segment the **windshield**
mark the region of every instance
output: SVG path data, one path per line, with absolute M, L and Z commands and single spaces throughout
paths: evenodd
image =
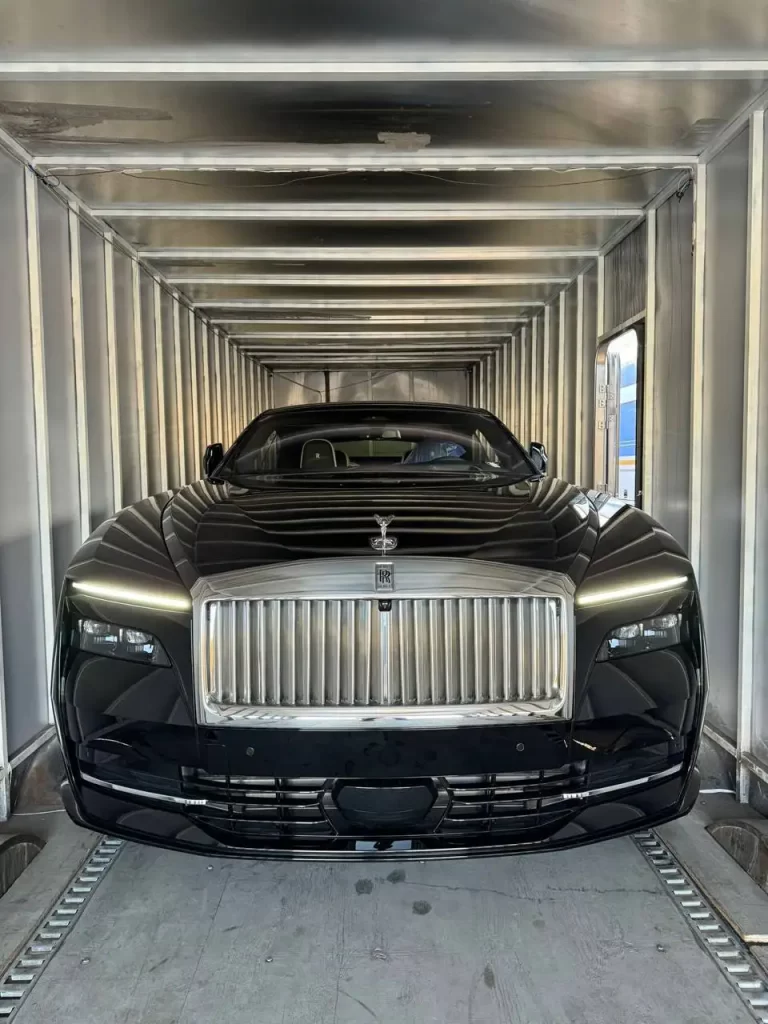
M 416 477 L 490 480 L 500 477 L 522 480 L 536 474 L 536 470 L 517 441 L 494 418 L 468 409 L 409 406 L 346 407 L 330 405 L 280 410 L 261 417 L 246 430 L 214 475 L 244 486 L 259 480 L 325 480 L 329 478 L 395 476 L 405 479 Z

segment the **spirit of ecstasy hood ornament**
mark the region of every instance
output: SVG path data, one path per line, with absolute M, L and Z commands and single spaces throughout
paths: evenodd
M 397 547 L 398 539 L 387 535 L 387 528 L 396 516 L 392 515 L 385 517 L 378 515 L 374 515 L 374 519 L 381 529 L 381 535 L 369 538 L 369 543 L 374 550 L 380 553 L 389 553 Z

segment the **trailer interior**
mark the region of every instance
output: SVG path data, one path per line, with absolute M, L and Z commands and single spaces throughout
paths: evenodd
M 177 1024 L 368 1024 L 372 1021 L 557 1024 L 738 1024 L 768 1020 L 768 799 L 768 7 L 763 0 L 394 0 L 260 0 L 39 0 L 4 6 L 0 26 L 0 876 L 0 1019 L 33 1022 Z M 134 501 L 201 478 L 206 444 L 229 445 L 255 416 L 271 407 L 359 400 L 447 402 L 489 409 L 524 443 L 546 446 L 549 474 L 646 510 L 676 538 L 695 568 L 706 620 L 710 689 L 700 762 L 702 793 L 691 816 L 586 849 L 493 859 L 319 864 L 213 859 L 122 842 L 79 829 L 64 814 L 49 691 L 58 593 L 71 555 L 100 523 Z

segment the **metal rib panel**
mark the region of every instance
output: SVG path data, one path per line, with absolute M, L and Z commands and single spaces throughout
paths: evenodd
M 488 705 L 508 701 L 552 701 L 560 697 L 564 611 L 560 601 L 546 597 L 393 598 L 391 610 L 381 610 L 377 600 L 368 598 L 335 600 L 312 599 L 218 600 L 209 602 L 204 620 L 208 696 L 221 706 L 332 707 Z

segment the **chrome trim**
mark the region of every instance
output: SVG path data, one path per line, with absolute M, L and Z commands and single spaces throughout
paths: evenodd
M 200 578 L 192 590 L 197 721 L 213 725 L 329 728 L 428 727 L 568 719 L 571 715 L 574 629 L 572 580 L 563 574 L 471 559 L 400 556 L 397 561 L 397 585 L 390 612 L 381 611 L 373 632 L 370 619 L 381 597 L 373 588 L 374 557 L 348 557 L 285 563 Z M 297 661 L 318 666 L 320 650 L 328 655 L 317 670 L 326 705 L 267 704 L 264 681 L 271 660 L 276 678 L 288 670 L 287 688 L 294 676 L 283 658 L 297 647 L 278 643 L 280 630 L 272 620 L 270 651 L 265 650 L 265 601 L 272 605 L 270 619 L 309 601 L 317 603 L 312 613 L 323 626 L 321 639 L 312 639 Z M 536 623 L 525 597 L 559 604 L 559 642 L 551 662 L 558 668 L 555 692 L 530 695 L 522 684 L 529 658 L 532 669 L 550 660 L 517 647 L 517 691 L 512 695 L 512 672 L 502 668 L 503 642 L 497 638 L 511 624 L 525 635 Z M 205 624 L 231 601 L 226 613 L 235 622 L 238 603 L 256 609 L 257 626 L 248 633 L 261 639 L 253 662 L 258 662 L 256 702 L 222 690 L 229 677 L 223 668 L 221 647 L 208 648 Z M 381 694 L 384 705 L 353 704 L 356 683 L 368 694 L 380 684 L 394 692 Z M 456 601 L 455 647 L 446 640 L 448 624 L 438 627 L 448 601 Z M 445 672 L 446 695 L 438 693 L 433 669 L 438 659 L 451 666 L 457 657 L 456 672 Z M 424 638 L 439 636 L 438 651 L 397 641 L 415 637 L 420 622 Z M 398 683 L 405 677 L 412 679 L 417 705 L 399 703 Z M 492 651 L 473 639 L 477 627 L 498 639 Z M 506 692 L 482 692 L 477 683 L 499 679 Z M 342 611 L 347 610 L 347 645 L 342 645 Z M 243 663 L 242 650 L 235 651 L 232 662 Z M 424 703 L 434 701 L 462 700 L 462 704 Z M 386 667 L 386 676 L 379 680 L 380 667 Z M 512 600 L 517 600 L 513 624 Z M 327 633 L 324 623 L 332 617 Z
M 650 775 L 626 782 L 582 791 L 567 792 L 562 794 L 562 800 L 574 800 L 587 799 L 626 789 L 653 783 L 680 773 L 684 766 L 680 764 Z
M 142 790 L 113 782 L 96 778 L 86 773 L 80 772 L 81 780 L 90 784 L 128 795 L 180 805 L 207 806 L 212 802 L 207 799 L 180 797 L 170 794 Z
M 586 790 L 568 791 L 548 795 L 547 799 L 551 802 L 589 799 L 607 794 L 654 783 L 681 773 L 684 766 L 679 764 L 647 776 L 621 783 Z M 142 790 L 109 781 L 96 778 L 86 773 L 81 772 L 80 777 L 83 782 L 135 797 L 185 806 L 214 806 L 222 802 L 214 799 L 181 797 L 168 794 Z M 304 791 L 287 788 L 283 789 L 276 788 L 275 792 L 287 792 L 293 795 L 316 794 L 321 791 L 327 780 L 316 778 L 297 778 L 290 781 L 310 787 Z M 474 795 L 475 790 L 465 791 L 458 789 L 453 798 L 461 804 L 463 796 Z M 273 782 L 268 778 L 251 778 L 248 782 L 256 785 Z M 448 777 L 448 787 L 453 793 L 453 786 L 449 780 L 459 777 Z M 489 797 L 488 803 L 495 803 L 495 797 Z M 530 799 L 537 799 L 536 794 L 532 792 Z

